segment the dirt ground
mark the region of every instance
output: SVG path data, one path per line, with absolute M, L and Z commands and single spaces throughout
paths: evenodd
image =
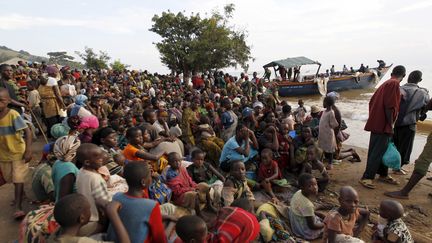
M 413 166 L 408 167 L 409 174 L 405 176 L 393 176 L 401 182 L 401 186 L 393 186 L 381 183 L 377 184 L 377 189 L 373 190 L 367 189 L 361 186 L 358 181 L 364 171 L 367 154 L 367 149 L 356 148 L 359 154 L 362 159 L 362 163 L 352 163 L 345 161 L 340 165 L 336 166 L 330 172 L 331 182 L 327 191 L 323 194 L 319 195 L 319 201 L 332 205 L 337 205 L 337 193 L 340 187 L 346 185 L 352 185 L 359 193 L 361 206 L 367 206 L 372 213 L 371 221 L 376 220 L 380 201 L 388 197 L 382 195 L 386 191 L 394 190 L 403 186 L 406 182 L 412 170 Z M 428 193 L 432 193 L 432 181 L 423 179 L 415 188 L 412 192 L 409 200 L 399 200 L 404 205 L 407 216 L 404 219 L 417 243 L 418 242 L 432 242 L 432 207 L 432 198 L 428 197 Z M 0 236 L 1 242 L 9 243 L 18 240 L 19 222 L 13 220 L 12 217 L 14 211 L 10 204 L 13 199 L 13 185 L 8 184 L 0 187 L 0 206 L 1 210 L 0 219 Z M 42 140 L 39 140 L 33 144 L 34 158 L 30 165 L 35 165 L 40 157 L 43 144 Z M 360 237 L 367 242 L 370 242 L 371 228 L 371 223 Z M 35 207 L 30 205 L 27 198 L 24 204 L 25 210 L 30 210 Z M 428 176 L 432 176 L 429 171 Z M 25 189 L 28 191 L 29 187 Z

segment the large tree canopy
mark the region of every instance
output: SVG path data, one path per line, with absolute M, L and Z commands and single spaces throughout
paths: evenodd
M 223 15 L 216 11 L 207 17 L 203 18 L 198 13 L 187 16 L 182 12 L 176 14 L 169 12 L 164 12 L 160 15 L 156 15 L 152 18 L 153 24 L 150 30 L 160 35 L 162 39 L 156 46 L 161 55 L 161 61 L 170 69 L 174 72 L 187 74 L 192 71 L 204 71 L 214 69 L 219 69 L 231 66 L 236 67 L 239 65 L 246 69 L 248 60 L 251 60 L 250 47 L 246 43 L 247 32 L 243 30 L 237 30 L 232 26 L 228 26 L 228 20 L 231 18 L 234 11 L 234 4 L 229 4 L 224 7 Z
M 99 51 L 99 55 L 95 53 L 92 48 L 86 47 L 83 53 L 76 51 L 75 53 L 81 57 L 85 62 L 85 65 L 87 68 L 101 70 L 99 69 L 104 69 L 108 68 L 108 62 L 111 58 L 109 57 L 108 53 L 101 51 Z

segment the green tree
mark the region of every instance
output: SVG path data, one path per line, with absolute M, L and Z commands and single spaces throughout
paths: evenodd
M 75 58 L 67 54 L 67 52 L 48 52 L 47 54 L 49 57 L 49 61 L 50 63 L 54 63 L 59 64 L 61 62 L 71 61 Z
M 92 48 L 86 47 L 83 53 L 77 51 L 76 54 L 82 58 L 85 62 L 85 66 L 88 68 L 93 69 L 104 69 L 108 68 L 108 61 L 111 59 L 106 52 L 102 51 L 99 51 L 99 55 L 95 53 Z
M 186 75 L 190 72 L 211 70 L 212 69 L 219 69 L 231 66 L 236 67 L 239 65 L 243 68 L 247 68 L 247 62 L 251 59 L 250 48 L 246 43 L 247 31 L 243 30 L 236 30 L 234 26 L 229 26 L 229 20 L 232 18 L 235 8 L 233 4 L 229 4 L 224 7 L 224 13 L 222 14 L 218 11 L 213 12 L 210 16 L 202 18 L 199 13 L 186 16 L 183 11 L 176 14 L 169 12 L 162 12 L 161 16 L 155 15 L 152 19 L 153 23 L 151 31 L 161 36 L 162 40 L 155 44 L 161 55 L 161 60 L 168 68 L 177 73 L 183 73 Z
M 110 65 L 111 68 L 116 71 L 120 72 L 124 70 L 129 67 L 129 65 L 121 63 L 120 59 L 116 60 L 112 63 Z

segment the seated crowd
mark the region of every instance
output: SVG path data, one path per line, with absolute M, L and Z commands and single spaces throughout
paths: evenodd
M 336 105 L 338 95 L 332 92 L 323 99 L 323 109 L 314 105 L 308 110 L 300 99 L 296 108 L 277 98 L 276 87 L 263 85 L 263 81 L 255 76 L 251 81 L 245 74 L 240 79 L 220 72 L 206 75 L 193 75 L 191 79 L 125 70 L 121 72 L 110 70 L 74 70 L 43 65 L 27 65 L 23 63 L 17 66 L 2 65 L 0 69 L 4 85 L 0 89 L 0 125 L 9 127 L 5 145 L 0 145 L 0 161 L 13 161 L 13 175 L 6 174 L 6 165 L 1 163 L 2 178 L 15 184 L 15 218 L 21 220 L 20 242 L 158 242 L 298 242 L 322 238 L 326 242 L 363 242 L 358 236 L 369 221 L 369 211 L 359 205 L 359 196 L 354 188 L 347 186 L 340 188 L 338 207 L 325 214 L 314 203 L 316 196 L 325 190 L 330 181 L 328 172 L 347 158 L 352 162 L 360 162 L 360 156 L 353 150 L 341 151 L 342 143 L 348 136 L 346 126 Z M 373 239 L 377 242 L 412 242 L 409 232 L 402 220 L 403 208 L 397 201 L 387 200 L 381 203 L 379 215 L 386 220 L 379 224 Z M 45 134 L 48 138 L 40 160 L 33 172 L 31 184 L 36 204 L 45 205 L 26 213 L 22 210 L 24 176 L 29 170 L 28 163 L 32 153 L 32 136 L 36 134 Z M 28 75 L 26 82 L 17 82 L 13 75 L 18 71 Z M 284 197 L 289 191 L 294 193 L 289 200 Z

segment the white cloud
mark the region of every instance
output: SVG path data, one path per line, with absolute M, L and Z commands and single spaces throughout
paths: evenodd
M 90 19 L 91 18 L 66 18 L 22 15 L 18 13 L 13 13 L 0 16 L 0 30 L 18 30 L 39 27 L 73 27 L 97 30 L 103 32 L 115 34 L 127 34 L 136 33 L 136 31 L 145 30 L 147 26 L 142 22 L 147 19 L 149 24 L 152 15 L 149 11 L 142 9 L 132 9 L 124 8 L 119 10 L 115 13 L 110 15 L 105 15 L 102 17 Z
M 405 6 L 395 11 L 395 13 L 404 13 L 413 11 L 418 10 L 424 9 L 430 7 L 432 7 L 432 1 L 428 0 L 429 1 L 424 1 L 411 4 L 410 3 L 406 3 L 407 6 Z

